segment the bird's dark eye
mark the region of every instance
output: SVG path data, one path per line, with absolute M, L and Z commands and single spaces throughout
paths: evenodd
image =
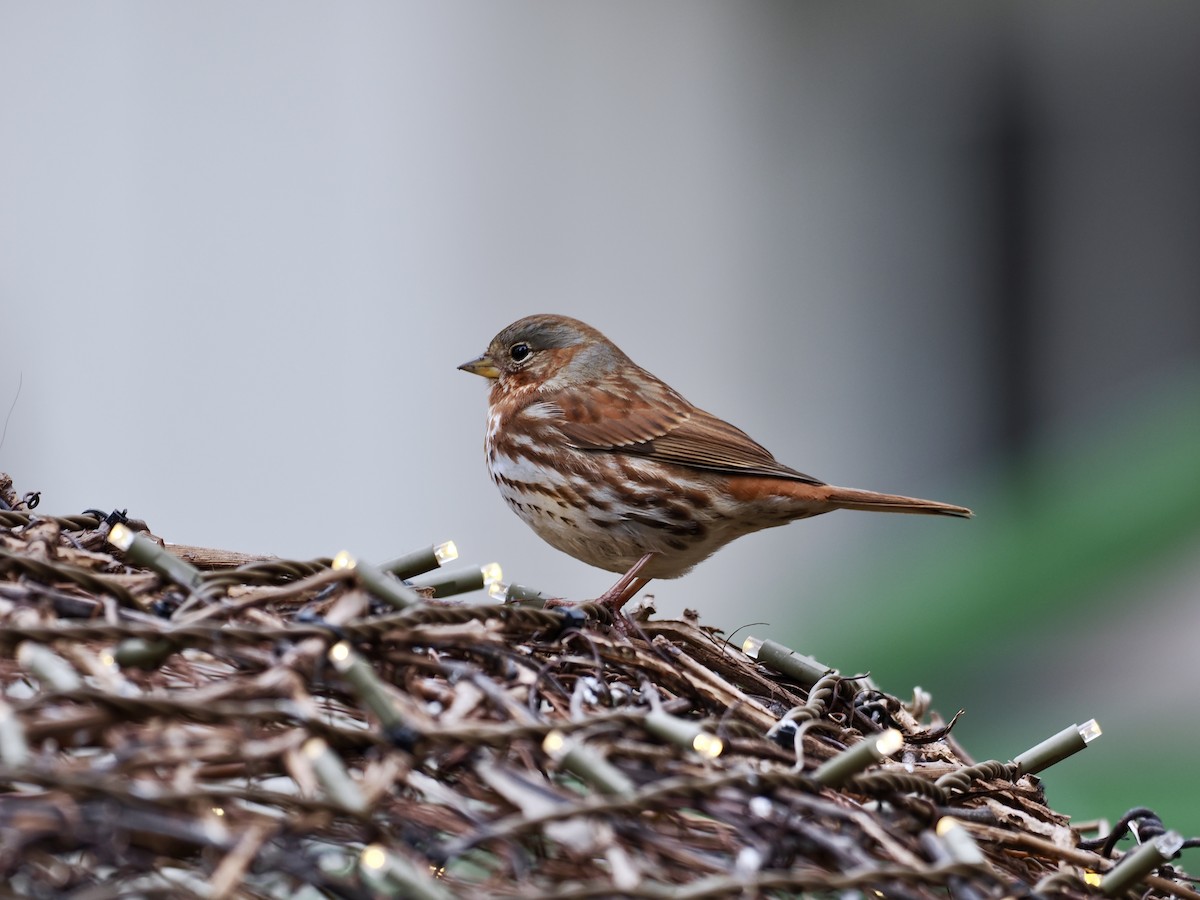
M 526 359 L 533 351 L 528 344 L 521 342 L 513 345 L 510 349 L 510 357 L 516 362 L 520 362 Z

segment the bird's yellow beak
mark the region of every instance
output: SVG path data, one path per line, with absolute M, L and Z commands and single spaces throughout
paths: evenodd
M 458 366 L 458 369 L 493 380 L 499 377 L 500 371 L 491 358 L 486 353 L 476 359 L 469 361 Z

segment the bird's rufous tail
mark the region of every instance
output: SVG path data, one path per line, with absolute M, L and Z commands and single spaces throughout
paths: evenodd
M 973 516 L 972 510 L 964 507 L 941 502 L 897 495 L 886 494 L 856 489 L 832 486 L 828 487 L 828 502 L 835 508 L 870 511 L 918 514 L 944 515 L 968 518 Z

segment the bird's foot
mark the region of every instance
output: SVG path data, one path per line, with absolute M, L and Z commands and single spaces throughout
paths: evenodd
M 608 609 L 615 617 L 619 617 L 622 607 L 650 582 L 650 578 L 643 577 L 639 574 L 656 554 L 652 552 L 644 555 L 611 587 L 593 602 Z
M 631 624 L 622 612 L 622 608 L 653 579 L 638 575 L 655 555 L 652 551 L 642 557 L 611 587 L 598 597 L 590 601 L 572 601 L 559 598 L 549 599 L 545 602 L 545 608 L 578 608 L 588 606 L 599 606 L 611 616 L 613 625 L 623 634 L 627 634 Z

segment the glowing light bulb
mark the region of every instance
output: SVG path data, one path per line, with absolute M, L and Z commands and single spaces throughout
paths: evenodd
M 558 760 L 563 754 L 567 744 L 567 739 L 565 734 L 558 730 L 551 730 L 545 737 L 542 745 L 544 752 L 552 758 Z
M 826 675 L 834 671 L 812 658 L 775 641 L 751 636 L 744 641 L 742 646 L 743 652 L 760 663 L 797 681 L 807 687 L 811 687 Z
M 1013 758 L 1021 774 L 1031 775 L 1036 774 L 1082 750 L 1101 735 L 1101 730 L 1096 720 L 1092 719 L 1081 725 L 1072 725 Z
M 343 663 L 349 660 L 352 652 L 349 644 L 345 641 L 340 641 L 331 647 L 328 653 L 329 659 L 336 664 Z
M 316 759 L 322 756 L 328 748 L 326 743 L 322 738 L 314 737 L 305 742 L 302 747 L 302 752 L 311 759 Z
M 708 732 L 702 732 L 696 735 L 692 742 L 692 747 L 697 753 L 706 758 L 710 759 L 715 758 L 723 752 L 724 744 L 720 738 Z
M 491 598 L 499 602 L 507 602 L 508 585 L 500 581 L 497 581 L 490 584 L 488 588 L 488 593 Z
M 1175 831 L 1168 831 L 1127 852 L 1115 866 L 1100 878 L 1099 891 L 1106 896 L 1119 896 L 1127 891 L 1177 854 L 1185 842 L 1181 834 Z
M 875 747 L 881 757 L 891 756 L 902 748 L 904 743 L 904 739 L 902 733 L 895 729 L 886 729 L 876 740 Z
M 935 827 L 935 832 L 952 858 L 957 862 L 969 865 L 975 865 L 982 864 L 985 860 L 985 856 L 972 836 L 959 820 L 949 816 L 945 816 L 939 819 Z
M 134 540 L 134 532 L 124 524 L 118 522 L 113 525 L 110 530 L 107 537 L 108 542 L 117 547 L 123 551 L 128 551 Z
M 337 553 L 332 561 L 331 567 L 336 570 L 345 570 L 354 569 L 357 564 L 356 558 L 346 550 L 342 550 Z
M 387 854 L 383 847 L 377 844 L 372 844 L 363 848 L 360 857 L 360 863 L 365 867 L 373 871 L 378 871 L 382 870 L 386 867 L 388 860 Z
M 434 555 L 439 565 L 443 565 L 458 558 L 458 550 L 454 541 L 447 541 L 434 546 Z
M 903 736 L 897 729 L 888 729 L 878 735 L 866 738 L 823 763 L 813 774 L 814 780 L 827 787 L 837 788 L 844 785 L 857 774 L 899 750 L 903 745 Z
M 480 567 L 485 585 L 490 586 L 502 582 L 502 567 L 497 563 L 493 562 Z

